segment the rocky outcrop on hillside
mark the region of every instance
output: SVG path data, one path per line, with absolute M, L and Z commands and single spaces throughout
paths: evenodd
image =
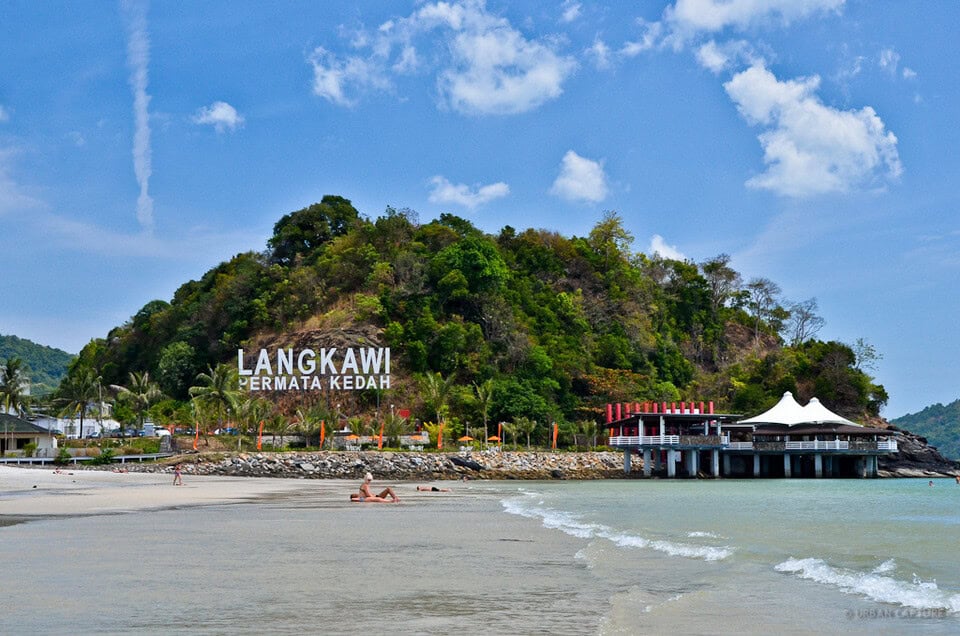
M 900 432 L 897 438 L 899 452 L 879 458 L 878 473 L 880 477 L 929 477 L 947 475 L 960 475 L 960 465 L 956 462 L 948 459 L 939 453 L 936 447 L 929 445 L 927 439 L 909 432 L 900 430 L 892 426 L 888 428 Z

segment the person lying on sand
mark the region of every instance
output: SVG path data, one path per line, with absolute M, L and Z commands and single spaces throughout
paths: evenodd
M 397 499 L 389 499 L 377 496 L 369 497 L 364 497 L 356 493 L 352 493 L 350 496 L 350 501 L 357 503 L 396 503 L 400 501 Z
M 364 502 L 399 502 L 399 499 L 391 487 L 386 488 L 375 496 L 370 489 L 370 484 L 373 478 L 369 471 L 365 476 L 357 497 L 357 501 Z M 354 500 L 352 496 L 350 500 Z M 390 497 L 389 501 L 386 497 Z
M 423 486 L 417 485 L 417 491 L 430 492 L 451 492 L 450 488 L 441 488 L 434 486 Z

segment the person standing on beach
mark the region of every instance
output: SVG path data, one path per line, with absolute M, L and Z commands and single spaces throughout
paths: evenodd
M 182 466 L 179 462 L 175 467 L 174 474 L 173 485 L 178 486 L 182 486 Z

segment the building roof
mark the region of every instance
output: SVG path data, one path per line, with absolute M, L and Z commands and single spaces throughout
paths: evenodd
M 751 418 L 740 420 L 740 424 L 775 424 L 791 426 L 802 424 L 834 424 L 848 426 L 860 427 L 860 425 L 836 414 L 828 409 L 816 398 L 812 398 L 806 406 L 801 406 L 794 398 L 791 392 L 786 391 L 780 401 L 769 410 Z
M 39 426 L 22 419 L 6 413 L 0 413 L 0 434 L 14 434 L 19 433 L 48 435 L 49 431 Z
M 768 410 L 756 416 L 742 420 L 738 423 L 747 424 L 778 424 L 793 425 L 808 421 L 804 413 L 803 407 L 795 400 L 791 392 L 787 391 L 783 395 L 779 402 Z

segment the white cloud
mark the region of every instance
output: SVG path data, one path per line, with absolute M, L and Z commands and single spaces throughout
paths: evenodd
M 438 83 L 442 97 L 455 110 L 469 114 L 514 114 L 530 111 L 562 94 L 562 84 L 577 66 L 572 58 L 558 55 L 548 45 L 526 39 L 505 20 L 484 15 L 456 34 L 449 45 L 453 56 L 452 65 L 439 74 Z
M 902 77 L 905 79 L 914 79 L 917 75 L 916 71 L 908 67 L 904 67 L 902 73 Z
M 794 21 L 820 12 L 837 11 L 843 6 L 845 0 L 679 0 L 664 11 L 664 21 L 670 25 L 671 35 L 682 41 L 698 33 L 714 33 L 730 28 L 741 30 L 757 24 L 772 22 L 787 25 Z
M 453 184 L 443 177 L 438 175 L 431 178 L 430 183 L 433 187 L 428 200 L 433 203 L 442 204 L 455 204 L 472 210 L 493 200 L 507 196 L 510 190 L 506 183 L 500 182 L 483 186 L 475 185 L 473 189 L 464 184 Z
M 900 59 L 900 55 L 891 48 L 881 50 L 878 63 L 881 69 L 893 75 L 897 75 L 897 69 Z
M 883 122 L 870 106 L 857 110 L 843 111 L 824 105 L 815 94 L 821 80 L 816 76 L 794 80 L 780 81 L 761 64 L 756 64 L 723 84 L 726 91 L 748 123 L 766 128 L 758 137 L 764 151 L 765 172 L 748 180 L 748 187 L 769 190 L 785 196 L 802 197 L 827 193 L 850 191 L 859 187 L 872 186 L 882 179 L 897 179 L 902 172 L 895 134 L 886 130 Z
M 193 118 L 193 122 L 199 125 L 212 125 L 219 134 L 227 130 L 234 130 L 243 125 L 244 119 L 236 110 L 233 106 L 225 102 L 219 101 L 215 101 L 211 105 L 200 108 Z
M 153 201 L 149 194 L 149 181 L 152 174 L 152 155 L 150 139 L 149 113 L 148 109 L 150 97 L 147 93 L 149 54 L 149 39 L 147 33 L 145 5 L 132 1 L 123 3 L 128 19 L 127 62 L 131 72 L 129 80 L 134 97 L 135 130 L 133 147 L 134 171 L 140 190 L 137 202 L 137 219 L 143 229 L 151 230 L 153 226 Z
M 599 69 L 608 69 L 611 65 L 611 51 L 607 44 L 597 37 L 594 41 L 593 45 L 586 50 L 587 57 L 592 58 L 595 66 Z
M 0 217 L 10 213 L 20 212 L 28 208 L 34 208 L 41 205 L 40 201 L 29 195 L 10 174 L 10 165 L 16 153 L 14 149 L 0 147 Z
M 387 89 L 391 85 L 385 77 L 380 63 L 375 60 L 370 60 L 357 56 L 352 56 L 342 60 L 322 47 L 317 47 L 308 59 L 314 69 L 313 93 L 339 106 L 351 107 L 357 104 L 357 98 L 348 96 L 348 90 L 362 91 L 370 88 L 379 89 Z
M 760 58 L 753 53 L 751 46 L 746 41 L 740 40 L 723 42 L 719 44 L 715 40 L 711 40 L 697 48 L 696 56 L 699 63 L 704 67 L 716 74 L 728 69 L 744 61 L 751 64 L 755 62 Z
M 668 244 L 662 236 L 656 234 L 651 238 L 650 249 L 651 254 L 659 254 L 662 258 L 680 261 L 687 260 L 686 256 L 675 247 Z
M 571 149 L 563 156 L 560 173 L 550 189 L 550 193 L 570 201 L 599 202 L 606 198 L 608 191 L 607 180 L 601 163 L 580 156 Z
M 562 5 L 561 23 L 569 23 L 574 21 L 580 16 L 581 8 L 581 4 L 573 0 L 565 0 Z
M 462 113 L 475 114 L 512 114 L 530 111 L 562 94 L 562 84 L 576 68 L 575 60 L 555 52 L 555 45 L 548 39 L 541 41 L 527 39 L 504 18 L 488 13 L 482 0 L 466 0 L 462 2 L 438 2 L 421 6 L 408 17 L 385 22 L 372 33 L 354 34 L 351 41 L 358 54 L 341 58 L 319 46 L 307 57 L 314 70 L 313 92 L 335 104 L 348 107 L 357 104 L 363 90 L 392 90 L 391 74 L 407 74 L 418 71 L 436 73 L 438 89 L 442 104 Z M 419 54 L 415 44 L 419 38 L 432 47 L 428 54 Z
M 0 103 L 0 122 L 7 122 L 10 118 L 10 114 L 8 110 Z
M 86 142 L 85 138 L 81 132 L 77 131 L 69 131 L 66 136 L 75 146 L 80 147 L 85 146 Z
M 641 36 L 639 40 L 631 41 L 626 42 L 620 49 L 620 54 L 625 57 L 634 57 L 642 52 L 649 50 L 657 46 L 663 35 L 663 24 L 660 22 L 649 22 L 641 18 L 636 21 L 641 29 Z

